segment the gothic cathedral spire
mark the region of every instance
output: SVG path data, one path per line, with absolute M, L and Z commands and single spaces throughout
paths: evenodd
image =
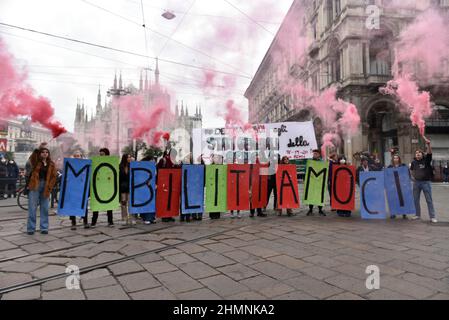
M 102 110 L 101 98 L 100 85 L 99 87 L 97 98 L 97 100 L 96 113 L 97 115 L 101 114 Z

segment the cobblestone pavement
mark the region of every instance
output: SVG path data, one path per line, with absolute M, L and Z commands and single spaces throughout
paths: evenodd
M 71 231 L 68 219 L 52 216 L 50 234 L 29 236 L 24 233 L 26 214 L 8 208 L 9 214 L 0 213 L 0 285 L 1 299 L 164 299 L 206 300 L 211 299 L 336 299 L 449 299 L 449 186 L 437 185 L 434 189 L 434 196 L 441 223 L 433 226 L 426 221 L 397 220 L 377 221 L 362 221 L 356 212 L 352 218 L 340 218 L 331 213 L 326 217 L 305 217 L 305 210 L 297 210 L 294 217 L 276 216 L 271 211 L 268 218 L 249 218 L 246 212 L 243 219 L 231 219 L 228 215 L 217 221 L 208 220 L 188 224 L 164 223 L 148 226 L 139 224 L 133 228 L 121 227 L 117 221 L 115 228 L 107 228 L 104 216 L 100 216 L 99 226 L 95 229 Z M 77 265 L 81 270 L 80 290 L 67 290 L 65 269 L 67 265 Z M 367 277 L 365 270 L 370 264 L 380 267 L 380 290 L 368 290 L 365 285 Z M 427 211 L 423 207 L 423 217 L 427 217 Z

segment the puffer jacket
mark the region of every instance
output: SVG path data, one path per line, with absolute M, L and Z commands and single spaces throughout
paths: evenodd
M 51 162 L 47 165 L 49 165 L 45 182 L 44 193 L 44 197 L 48 198 L 50 196 L 51 192 L 55 185 L 57 180 L 57 171 L 54 162 Z M 42 166 L 43 165 L 41 161 L 40 161 L 32 171 L 28 187 L 30 191 L 37 191 L 39 187 L 39 173 Z

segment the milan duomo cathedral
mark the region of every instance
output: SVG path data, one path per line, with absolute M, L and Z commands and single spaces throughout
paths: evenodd
M 128 95 L 144 95 L 144 108 L 150 108 L 156 103 L 171 106 L 171 97 L 167 92 L 160 84 L 159 78 L 160 74 L 157 60 L 153 83 L 148 77 L 148 73 L 145 70 L 145 80 L 142 73 L 140 74 L 139 89 L 132 84 L 124 85 L 121 72 L 118 81 L 116 74 L 114 80 L 113 85 L 107 92 L 107 96 L 111 98 L 108 102 L 105 97 L 104 106 L 102 103 L 102 95 L 99 87 L 97 98 L 96 110 L 95 115 L 92 109 L 90 116 L 88 113 L 88 107 L 78 101 L 74 126 L 74 135 L 80 145 L 87 154 L 96 154 L 100 148 L 106 147 L 111 150 L 111 154 L 121 154 L 124 148 L 133 144 L 133 125 L 131 121 L 125 119 L 116 106 L 112 102 L 112 97 Z M 174 114 L 164 116 L 157 130 L 164 130 L 172 133 L 172 138 L 179 149 L 182 149 L 183 155 L 192 151 L 192 142 L 191 137 L 193 128 L 202 128 L 202 116 L 201 107 L 196 107 L 195 114 L 189 115 L 188 107 L 181 103 L 180 107 L 176 102 Z

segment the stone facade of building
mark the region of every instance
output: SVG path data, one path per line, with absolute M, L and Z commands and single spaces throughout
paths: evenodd
M 398 9 L 383 7 L 380 0 L 363 1 L 359 0 L 316 0 L 312 1 L 296 0 L 293 4 L 245 95 L 249 102 L 249 122 L 256 123 L 314 120 L 318 140 L 322 139 L 321 121 L 309 110 L 298 110 L 295 106 L 299 97 L 280 91 L 279 69 L 287 67 L 290 79 L 306 84 L 307 88 L 314 91 L 321 91 L 336 85 L 338 97 L 357 106 L 362 121 L 359 134 L 351 137 L 341 137 L 344 142 L 338 150 L 354 162 L 354 154 L 365 151 L 378 154 L 385 164 L 390 162 L 390 148 L 398 148 L 405 162 L 411 162 L 414 150 L 423 144 L 417 130 L 411 125 L 409 118 L 398 112 L 398 107 L 393 98 L 380 94 L 378 90 L 393 78 L 391 70 L 394 59 L 394 44 L 401 32 L 419 13 L 419 9 Z M 442 63 L 441 77 L 434 79 L 434 83 L 422 85 L 422 89 L 430 90 L 436 111 L 427 122 L 427 136 L 433 140 L 434 160 L 449 160 L 449 60 Z M 276 41 L 287 31 L 284 23 L 304 9 L 303 21 L 296 21 L 305 27 L 301 28 L 310 42 L 304 55 L 298 57 L 283 51 L 284 59 L 280 64 L 273 56 L 280 53 L 276 49 Z M 377 4 L 382 10 L 380 29 L 372 30 L 365 29 L 365 22 L 369 16 L 366 12 L 367 5 Z M 449 10 L 449 1 L 445 0 L 434 1 L 443 10 Z

